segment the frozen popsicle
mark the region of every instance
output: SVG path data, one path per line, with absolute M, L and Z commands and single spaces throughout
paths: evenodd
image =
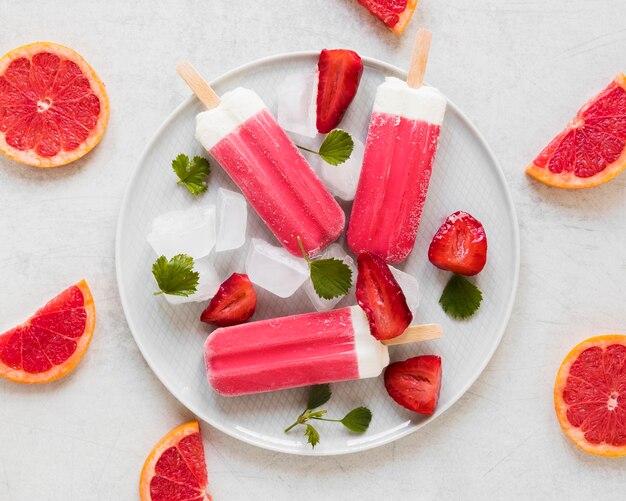
M 402 262 L 413 249 L 428 188 L 440 131 L 446 107 L 446 98 L 435 88 L 422 85 L 430 41 L 430 31 L 420 29 L 415 43 L 412 63 L 406 82 L 390 76 L 378 87 L 370 122 L 362 169 L 347 232 L 347 244 L 356 255 L 366 251 L 376 255 L 391 263 Z
M 409 327 L 402 335 L 381 343 L 370 334 L 368 319 L 360 307 L 355 306 L 324 312 L 310 313 L 266 320 L 217 329 L 208 338 L 205 344 L 205 363 L 209 384 L 217 393 L 227 396 L 235 396 L 319 384 L 374 377 L 378 376 L 389 363 L 388 345 L 436 339 L 441 336 L 441 327 L 435 324 Z
M 221 98 L 206 84 L 189 63 L 183 62 L 177 66 L 178 72 L 209 109 L 199 114 L 196 120 L 196 137 L 204 147 L 220 164 L 237 185 L 248 201 L 282 245 L 294 255 L 302 256 L 296 237 L 301 237 L 305 249 L 310 256 L 318 254 L 342 233 L 345 222 L 345 214 L 293 143 L 276 121 L 262 100 L 254 91 L 240 87 L 224 94 Z

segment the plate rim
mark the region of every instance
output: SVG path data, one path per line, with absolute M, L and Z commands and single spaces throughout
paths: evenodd
M 120 263 L 121 243 L 125 217 L 141 167 L 160 136 L 169 125 L 186 107 L 191 105 L 197 98 L 192 94 L 175 107 L 152 135 L 137 162 L 127 183 L 118 214 L 115 241 L 115 262 L 117 287 L 125 319 L 132 336 L 140 352 L 150 369 L 171 395 L 184 407 L 192 412 L 196 417 L 222 432 L 245 443 L 271 451 L 304 456 L 335 456 L 354 453 L 376 448 L 396 441 L 413 433 L 430 423 L 456 404 L 482 374 L 499 346 L 509 323 L 518 292 L 520 268 L 520 235 L 518 219 L 512 195 L 503 170 L 493 151 L 479 130 L 456 104 L 447 98 L 448 104 L 478 141 L 495 167 L 494 171 L 503 190 L 513 226 L 513 243 L 515 252 L 512 291 L 502 320 L 498 328 L 498 333 L 488 353 L 483 362 L 461 388 L 453 396 L 447 406 L 440 408 L 430 417 L 410 426 L 406 426 L 396 432 L 362 444 L 335 450 L 293 449 L 246 434 L 238 433 L 236 428 L 229 428 L 206 416 L 187 403 L 170 386 L 166 379 L 162 378 L 146 351 L 142 342 L 135 333 L 135 328 L 122 284 L 122 272 Z M 240 73 L 244 73 L 259 66 L 291 59 L 303 59 L 320 56 L 318 50 L 306 50 L 304 51 L 287 52 L 264 57 L 238 66 L 210 80 L 210 85 L 216 85 Z M 375 58 L 361 56 L 364 65 L 404 79 L 408 73 L 399 67 Z

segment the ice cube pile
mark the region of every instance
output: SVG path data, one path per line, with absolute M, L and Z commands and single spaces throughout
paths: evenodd
M 250 247 L 245 266 L 247 275 L 253 283 L 265 289 L 282 298 L 290 297 L 302 285 L 309 275 L 308 265 L 304 259 L 295 257 L 284 248 L 274 246 L 261 239 L 253 238 Z
M 220 188 L 217 197 L 217 205 L 209 204 L 182 210 L 176 210 L 158 216 L 153 220 L 152 227 L 147 239 L 157 256 L 164 256 L 169 259 L 178 254 L 186 254 L 194 258 L 194 270 L 199 273 L 199 283 L 196 292 L 188 297 L 162 294 L 170 304 L 205 301 L 213 298 L 221 283 L 221 279 L 214 266 L 214 253 L 237 249 L 245 243 L 247 222 L 247 202 L 241 194 Z

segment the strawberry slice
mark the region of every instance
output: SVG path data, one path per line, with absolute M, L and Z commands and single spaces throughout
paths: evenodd
M 391 339 L 400 335 L 409 325 L 413 317 L 403 292 L 385 261 L 378 257 L 368 253 L 363 253 L 358 256 L 357 262 L 358 266 L 358 274 L 356 288 L 356 296 L 358 303 L 367 315 L 372 335 L 379 340 Z
M 434 236 L 429 249 L 428 256 L 431 263 L 441 269 L 468 276 L 475 275 L 484 269 L 487 256 L 487 241 L 484 228 L 481 223 L 468 213 L 462 211 L 458 211 L 449 216 Z
M 226 281 L 222 283 L 218 291 L 201 315 L 201 321 L 221 327 L 225 327 L 239 324 L 245 322 L 254 314 L 257 300 L 255 290 L 252 283 L 246 274 L 233 273 Z
M 442 373 L 440 356 L 426 355 L 411 358 L 404 361 L 390 364 L 385 371 L 384 378 L 385 387 L 389 395 L 400 405 L 408 409 L 421 414 L 430 415 L 434 413 L 438 402 L 440 392 Z
M 346 111 L 356 94 L 363 70 L 363 64 L 359 55 L 355 52 L 350 50 L 338 49 L 331 50 L 323 49 L 320 54 L 318 62 L 319 76 L 317 98 L 317 128 L 319 133 L 327 133 L 334 129 L 341 121 Z

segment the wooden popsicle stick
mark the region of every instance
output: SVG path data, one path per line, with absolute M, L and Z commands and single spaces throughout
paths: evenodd
M 443 336 L 443 328 L 438 324 L 425 324 L 421 325 L 417 325 L 409 326 L 401 335 L 391 339 L 385 340 L 381 340 L 381 343 L 387 346 L 420 342 L 437 339 Z
M 187 84 L 202 103 L 209 109 L 217 107 L 220 103 L 220 99 L 218 95 L 201 76 L 189 61 L 181 61 L 176 66 L 176 70 L 179 75 Z
M 413 48 L 410 66 L 408 71 L 407 82 L 408 86 L 412 88 L 417 88 L 422 86 L 426 69 L 432 36 L 432 32 L 428 29 L 422 28 L 417 33 Z

